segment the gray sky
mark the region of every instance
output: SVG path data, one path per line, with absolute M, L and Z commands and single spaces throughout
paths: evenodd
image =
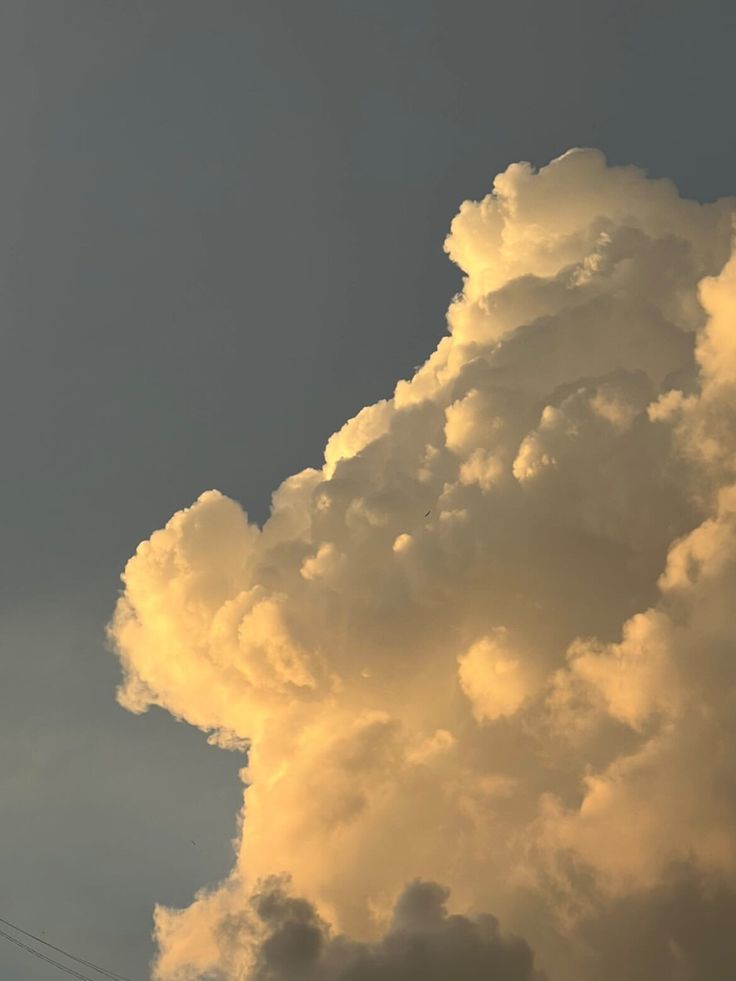
M 241 795 L 238 756 L 209 748 L 202 736 L 158 712 L 134 719 L 114 703 L 117 665 L 102 643 L 123 565 L 140 540 L 209 487 L 236 497 L 259 522 L 280 479 L 319 460 L 326 438 L 362 406 L 383 396 L 435 346 L 458 276 L 441 247 L 459 201 L 485 194 L 495 173 L 517 159 L 543 164 L 572 145 L 599 145 L 614 163 L 636 163 L 675 180 L 683 193 L 705 200 L 736 191 L 736 139 L 732 124 L 734 4 L 725 2 L 384 0 L 6 0 L 0 7 L 0 122 L 3 137 L 0 240 L 2 459 L 0 546 L 1 915 L 134 979 L 147 976 L 153 903 L 186 904 L 196 889 L 226 873 Z M 0 975 L 19 981 L 61 976 L 0 939 Z

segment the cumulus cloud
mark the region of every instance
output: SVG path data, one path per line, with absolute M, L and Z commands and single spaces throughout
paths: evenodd
M 733 198 L 706 204 L 683 200 L 673 185 L 632 167 L 610 167 L 596 150 L 574 150 L 537 171 L 527 164 L 510 165 L 481 202 L 465 202 L 452 223 L 445 250 L 464 272 L 463 287 L 448 309 L 448 333 L 411 379 L 398 382 L 392 398 L 367 407 L 328 440 L 324 465 L 289 477 L 274 493 L 270 519 L 258 529 L 238 504 L 211 490 L 141 545 L 128 564 L 110 632 L 125 672 L 119 700 L 134 712 L 158 704 L 226 746 L 248 746 L 242 831 L 232 875 L 185 910 L 157 909 L 158 979 L 287 979 L 533 978 L 533 959 L 552 981 L 606 981 L 615 977 L 709 981 L 730 943 L 725 925 L 736 901 L 736 655 L 731 610 L 736 580 L 736 272 Z
M 373 943 L 359 943 L 342 936 L 333 936 L 329 927 L 306 900 L 291 897 L 280 880 L 268 880 L 250 900 L 249 927 L 253 934 L 251 975 L 255 981 L 443 981 L 452 976 L 472 981 L 544 981 L 543 976 L 534 970 L 532 951 L 522 939 L 503 936 L 494 917 L 486 915 L 471 918 L 448 914 L 445 905 L 448 891 L 433 883 L 415 882 L 409 885 L 397 901 L 385 935 Z

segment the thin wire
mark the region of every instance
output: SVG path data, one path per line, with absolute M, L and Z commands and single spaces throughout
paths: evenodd
M 81 981 L 94 981 L 90 977 L 62 964 L 27 945 L 21 941 L 0 929 L 0 936 L 4 937 L 24 950 L 54 966 L 70 975 L 77 978 Z
M 1 917 L 0 922 L 16 931 L 44 945 L 49 948 L 82 965 L 92 969 L 109 978 L 113 981 L 131 981 L 127 977 L 108 970 L 92 962 L 79 957 L 21 928 L 15 924 Z M 1 934 L 16 943 L 14 938 L 10 937 L 0 929 Z M 39 953 L 23 945 L 25 949 L 29 949 L 33 953 Z M 43 957 L 44 955 L 38 954 Z

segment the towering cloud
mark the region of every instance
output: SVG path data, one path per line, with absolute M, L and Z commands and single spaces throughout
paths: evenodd
M 463 203 L 445 246 L 465 277 L 448 313 L 449 332 L 412 379 L 399 381 L 392 398 L 367 407 L 328 440 L 323 468 L 297 473 L 274 492 L 271 518 L 259 530 L 236 503 L 211 490 L 140 546 L 124 571 L 124 588 L 110 630 L 126 675 L 119 700 L 134 712 L 158 704 L 228 746 L 248 746 L 241 842 L 232 875 L 183 911 L 156 909 L 157 978 L 340 981 L 519 981 L 547 975 L 553 981 L 706 981 L 730 977 L 736 952 L 728 923 L 736 905 L 736 637 L 732 611 L 736 585 L 736 257 L 731 257 L 735 200 L 704 204 L 683 200 L 669 181 L 652 181 L 636 168 L 609 167 L 599 152 L 575 149 L 538 171 L 517 163 L 498 176 L 484 201 Z

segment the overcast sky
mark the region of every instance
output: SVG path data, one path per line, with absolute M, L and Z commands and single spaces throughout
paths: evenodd
M 238 499 L 256 521 L 266 518 L 271 492 L 287 474 L 320 462 L 325 439 L 359 408 L 382 397 L 435 347 L 460 276 L 441 250 L 459 201 L 485 194 L 494 175 L 516 159 L 542 165 L 572 145 L 598 145 L 613 163 L 634 163 L 674 179 L 682 193 L 705 200 L 736 191 L 736 139 L 732 122 L 734 4 L 638 0 L 484 0 L 5 0 L 0 7 L 0 120 L 3 150 L 0 189 L 0 307 L 2 314 L 1 642 L 0 915 L 134 979 L 147 977 L 153 904 L 187 905 L 196 889 L 226 874 L 242 795 L 237 774 L 243 758 L 207 746 L 203 736 L 156 710 L 137 719 L 116 706 L 117 662 L 103 644 L 124 564 L 139 542 L 209 487 Z M 57 972 L 2 941 L 0 975 L 17 981 L 53 978 Z

